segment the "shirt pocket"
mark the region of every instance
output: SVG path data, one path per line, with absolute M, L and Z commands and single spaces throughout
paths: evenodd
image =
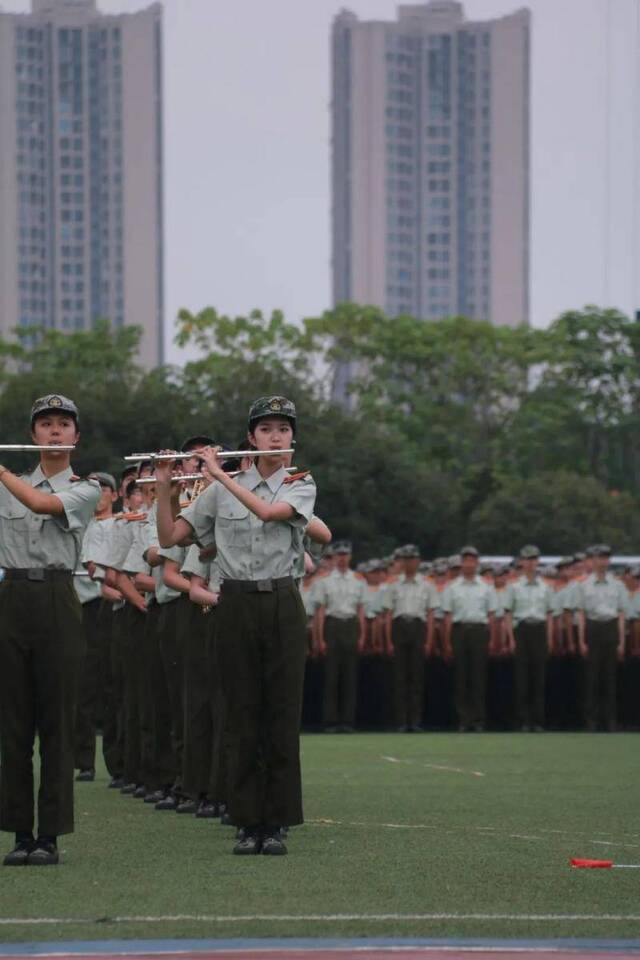
M 251 524 L 249 510 L 238 502 L 236 504 L 230 503 L 224 503 L 219 506 L 215 521 L 216 537 L 227 546 L 245 549 L 249 548 L 251 544 Z
M 0 501 L 0 521 L 2 524 L 3 532 L 9 535 L 14 534 L 21 536 L 25 535 L 29 529 L 30 512 L 27 507 L 14 498 Z

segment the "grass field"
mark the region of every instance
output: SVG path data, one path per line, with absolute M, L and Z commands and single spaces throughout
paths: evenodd
M 555 937 L 640 938 L 640 870 L 571 870 L 569 857 L 606 857 L 622 863 L 640 863 L 640 740 L 637 735 L 549 735 L 359 734 L 349 736 L 306 735 L 303 746 L 306 824 L 291 831 L 288 858 L 232 857 L 233 829 L 208 821 L 157 812 L 137 801 L 106 789 L 107 775 L 101 768 L 95 783 L 76 785 L 76 834 L 61 839 L 63 862 L 58 869 L 0 869 L 0 941 L 125 938 L 318 936 Z M 72 923 L 14 924 L 15 919 L 71 919 Z

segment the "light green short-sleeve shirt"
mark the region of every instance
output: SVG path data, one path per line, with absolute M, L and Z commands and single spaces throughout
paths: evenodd
M 217 561 L 222 579 L 261 580 L 299 576 L 302 538 L 297 535 L 297 528 L 304 528 L 312 517 L 316 494 L 315 482 L 309 475 L 291 483 L 284 482 L 290 477 L 283 467 L 265 480 L 254 465 L 236 478 L 238 483 L 268 503 L 289 503 L 295 511 L 291 520 L 263 522 L 257 517 L 220 483 L 214 482 L 200 494 L 196 501 L 180 514 L 193 528 L 196 541 L 206 548 L 215 544 L 217 550 Z
M 186 551 L 185 557 L 181 569 L 181 573 L 185 576 L 198 576 L 207 581 L 210 575 L 211 560 L 200 560 L 201 547 L 196 544 L 192 544 Z
M 408 617 L 420 619 L 426 621 L 431 600 L 431 593 L 430 586 L 424 578 L 418 576 L 411 580 L 404 577 L 390 584 L 385 599 L 385 608 L 391 611 L 393 619 L 400 617 Z
M 469 623 L 486 624 L 488 620 L 488 614 L 496 611 L 498 604 L 494 588 L 478 576 L 470 580 L 460 576 L 448 584 L 444 591 L 442 602 L 442 610 L 446 613 L 451 613 L 453 623 Z
M 544 622 L 549 612 L 553 614 L 556 608 L 553 591 L 538 575 L 530 582 L 527 577 L 522 577 L 505 587 L 504 608 L 511 613 L 515 624 L 525 621 L 531 621 Z
M 84 532 L 93 516 L 100 497 L 100 487 L 97 481 L 82 481 L 72 482 L 73 473 L 70 467 L 53 476 L 46 478 L 39 465 L 31 474 L 24 475 L 22 479 L 41 492 L 55 494 L 63 504 L 64 512 L 61 516 L 42 515 L 33 513 L 8 491 L 0 481 L 0 567 L 11 569 L 41 568 L 74 571 L 79 566 Z
M 366 602 L 366 595 L 368 588 L 366 582 L 355 574 L 352 570 L 348 570 L 343 574 L 335 568 L 330 574 L 317 581 L 317 605 L 325 607 L 326 616 L 342 619 L 349 619 L 358 615 L 359 607 L 364 607 Z
M 575 586 L 574 600 L 575 608 L 582 611 L 587 619 L 599 621 L 604 621 L 616 619 L 620 613 L 626 614 L 627 607 L 626 588 L 621 581 L 610 573 L 606 573 L 602 579 L 597 578 L 595 574 L 589 575 L 584 581 L 578 582 Z
M 101 598 L 101 584 L 89 577 L 86 568 L 90 561 L 89 555 L 97 551 L 97 545 L 102 539 L 103 535 L 102 522 L 93 518 L 87 526 L 83 539 L 80 563 L 74 574 L 74 586 L 79 599 L 82 604 Z

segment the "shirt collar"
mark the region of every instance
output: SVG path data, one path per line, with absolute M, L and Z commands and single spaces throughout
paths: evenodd
M 35 488 L 46 482 L 49 484 L 54 493 L 64 489 L 68 486 L 69 480 L 73 476 L 73 472 L 70 466 L 64 470 L 54 475 L 48 477 L 44 475 L 40 463 L 31 475 L 30 480 L 31 486 Z
M 267 478 L 262 477 L 257 468 L 255 461 L 245 473 L 245 477 L 249 482 L 249 489 L 253 490 L 263 482 L 268 486 L 272 493 L 276 493 L 284 480 L 288 475 L 286 469 L 282 466 L 273 474 Z

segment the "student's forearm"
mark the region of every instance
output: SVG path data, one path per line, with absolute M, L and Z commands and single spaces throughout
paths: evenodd
M 165 548 L 188 542 L 192 537 L 193 531 L 190 525 L 183 518 L 177 518 L 176 509 L 179 509 L 179 503 L 176 507 L 175 500 L 172 496 L 168 485 L 158 484 L 157 509 L 156 517 L 158 538 L 161 547 Z
M 144 598 L 138 591 L 128 576 L 125 573 L 117 572 L 117 587 L 124 598 L 139 609 L 145 603 Z
M 185 594 L 189 594 L 191 584 L 189 579 L 181 574 L 176 564 L 174 567 L 171 561 L 166 561 L 164 566 L 163 575 L 163 580 L 166 586 Z
M 61 500 L 54 494 L 45 493 L 36 489 L 6 468 L 0 465 L 0 481 L 11 494 L 30 510 L 39 515 L 46 514 L 57 516 L 64 514 L 64 507 Z
M 122 599 L 121 593 L 116 589 L 110 586 L 106 582 L 102 584 L 101 592 L 103 598 L 109 601 L 116 602 Z
M 155 593 L 156 585 L 154 578 L 148 574 L 141 572 L 135 573 L 134 581 L 134 585 L 137 590 L 142 593 Z
M 217 604 L 218 599 L 218 595 L 207 589 L 203 584 L 195 583 L 192 578 L 190 583 L 189 596 L 191 601 L 201 606 L 211 606 Z
M 289 521 L 295 516 L 295 509 L 289 503 L 281 502 L 271 504 L 266 502 L 251 491 L 245 488 L 232 478 L 225 474 L 218 477 L 219 482 L 256 516 L 264 522 L 273 521 Z

